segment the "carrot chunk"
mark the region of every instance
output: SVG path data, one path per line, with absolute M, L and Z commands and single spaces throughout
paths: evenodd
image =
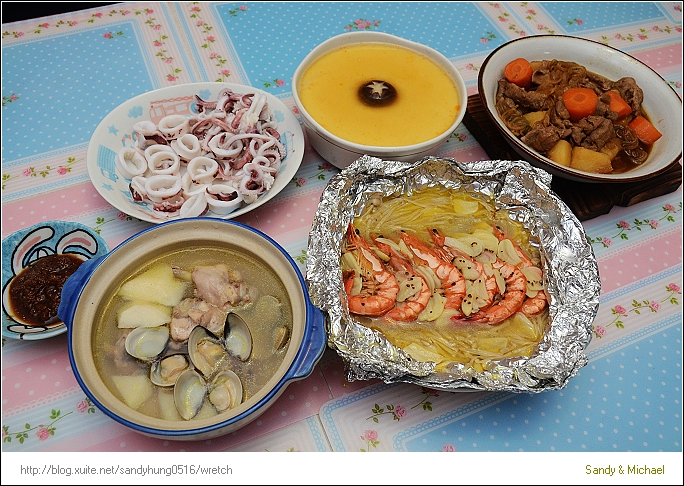
M 569 113 L 571 121 L 576 122 L 585 117 L 595 114 L 598 100 L 598 97 L 594 91 L 588 88 L 577 87 L 566 90 L 562 95 L 565 106 Z
M 508 81 L 524 88 L 530 87 L 532 80 L 533 71 L 530 62 L 523 58 L 517 58 L 506 65 L 504 69 L 504 75 Z
M 642 116 L 637 116 L 627 125 L 636 132 L 638 138 L 645 144 L 652 144 L 663 136 L 647 119 Z
M 630 106 L 617 92 L 611 90 L 606 93 L 611 97 L 611 101 L 609 105 L 609 109 L 617 113 L 618 113 L 618 119 L 621 119 L 630 114 L 632 110 Z

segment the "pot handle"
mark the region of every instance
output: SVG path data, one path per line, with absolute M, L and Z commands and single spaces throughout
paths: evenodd
M 89 279 L 91 275 L 97 268 L 106 255 L 101 256 L 101 257 L 84 261 L 70 277 L 65 282 L 62 289 L 57 315 L 63 321 L 67 328 L 71 327 L 78 302 L 82 291 Z
M 311 318 L 308 322 L 307 329 L 303 338 L 301 347 L 298 353 L 289 372 L 293 380 L 302 379 L 308 376 L 312 373 L 313 369 L 320 359 L 325 349 L 327 341 L 327 335 L 325 327 L 325 318 L 323 312 L 319 309 L 311 304 L 308 305 L 311 310 Z

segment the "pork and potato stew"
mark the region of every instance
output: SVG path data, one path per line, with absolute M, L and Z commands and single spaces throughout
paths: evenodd
M 496 109 L 503 122 L 524 144 L 558 164 L 582 171 L 594 173 L 620 173 L 629 171 L 646 161 L 653 145 L 661 136 L 642 108 L 644 93 L 633 78 L 626 77 L 613 81 L 588 70 L 583 66 L 573 62 L 555 60 L 528 61 L 519 57 L 505 66 L 504 77 L 499 80 L 496 98 Z

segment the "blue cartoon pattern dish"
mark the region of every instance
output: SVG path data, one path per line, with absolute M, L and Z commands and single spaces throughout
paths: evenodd
M 86 259 L 93 259 L 103 256 L 109 252 L 109 248 L 102 237 L 90 228 L 79 223 L 63 221 L 48 221 L 14 233 L 2 240 L 2 280 L 3 296 L 2 335 L 7 338 L 29 340 L 37 340 L 52 337 L 66 332 L 67 328 L 62 321 L 40 326 L 28 326 L 14 317 L 9 303 L 9 288 L 12 281 L 22 270 L 44 257 L 57 254 L 74 254 Z
M 214 110 L 220 103 L 224 90 L 229 90 L 240 97 L 260 99 L 259 107 L 265 101 L 279 137 L 281 160 L 265 169 L 269 174 L 265 191 L 245 198 L 243 204 L 206 212 L 205 216 L 229 219 L 239 216 L 271 200 L 292 181 L 302 162 L 304 151 L 304 137 L 299 121 L 288 106 L 271 94 L 250 86 L 228 83 L 205 82 L 171 86 L 141 94 L 123 103 L 109 113 L 100 123 L 92 135 L 87 153 L 87 168 L 92 183 L 106 201 L 126 214 L 147 222 L 158 223 L 197 215 L 162 206 L 181 194 L 186 201 L 196 195 L 199 199 L 206 198 L 211 206 L 217 197 L 221 199 L 228 196 L 222 194 L 213 198 L 196 192 L 212 191 L 203 186 L 210 186 L 212 182 L 203 180 L 210 170 L 203 167 L 199 173 L 189 172 L 193 159 L 204 159 L 201 165 L 209 162 L 205 156 L 190 155 L 189 146 L 187 154 L 178 153 L 181 158 L 179 168 L 166 178 L 194 175 L 191 180 L 176 184 L 169 188 L 176 196 L 160 201 L 151 196 L 151 187 L 145 184 L 149 178 L 142 175 L 135 176 L 137 169 L 145 169 L 146 164 L 152 164 L 150 154 L 140 148 L 139 137 L 152 136 L 150 125 L 163 132 L 166 142 L 155 140 L 162 145 L 180 142 L 182 133 L 192 137 L 194 133 L 168 131 L 160 125 L 171 119 L 193 121 L 192 132 L 203 123 L 211 122 L 223 126 L 230 121 L 223 108 Z M 135 172 L 126 173 L 128 168 L 122 172 L 121 158 L 135 160 L 135 151 L 144 152 L 143 162 L 138 161 Z M 231 174 L 217 175 L 218 167 L 211 170 L 221 185 L 238 176 Z M 202 143 L 200 154 L 208 154 L 212 151 Z M 221 155 L 210 154 L 208 158 L 221 162 Z M 256 168 L 248 172 L 254 177 L 263 170 Z M 169 174 L 170 168 L 164 166 L 160 173 Z M 230 135 L 245 136 L 241 131 Z M 246 181 L 245 174 L 241 174 L 241 181 Z M 145 141 L 145 147 L 155 143 Z M 255 164 L 258 157 L 253 155 Z M 211 138 L 221 138 L 212 134 Z M 177 193 L 177 184 L 181 189 Z M 242 142 L 238 141 L 242 150 Z

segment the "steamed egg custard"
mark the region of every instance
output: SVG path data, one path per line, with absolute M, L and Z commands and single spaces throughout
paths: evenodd
M 317 122 L 331 133 L 343 139 L 364 145 L 388 147 L 412 145 L 430 140 L 444 133 L 455 121 L 460 108 L 461 100 L 456 86 L 445 70 L 432 60 L 418 52 L 398 45 L 376 42 L 366 42 L 339 47 L 324 54 L 313 62 L 304 72 L 298 86 L 302 105 Z

